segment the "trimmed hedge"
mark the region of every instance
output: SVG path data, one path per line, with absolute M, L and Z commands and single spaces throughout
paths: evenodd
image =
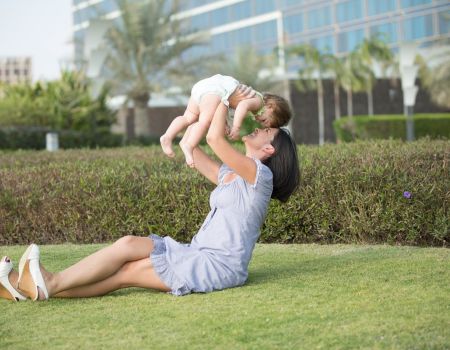
M 0 129 L 0 149 L 8 149 L 12 150 L 23 149 L 28 149 L 41 150 L 46 148 L 46 133 L 55 131 L 51 129 L 42 127 L 5 127 Z M 119 147 L 123 145 L 123 135 L 113 134 L 109 131 L 109 127 L 98 129 L 95 134 L 70 130 L 63 130 L 57 131 L 59 138 L 59 146 L 64 149 L 89 147 L 93 148 L 98 147 Z
M 199 174 L 186 167 L 180 152 L 174 161 L 163 156 L 159 147 L 125 148 L 98 150 L 72 150 L 49 153 L 28 151 L 0 152 L 0 245 L 9 244 L 78 242 L 83 243 L 111 241 L 127 234 L 147 235 L 151 232 L 169 236 L 186 243 L 196 233 L 209 210 L 208 197 L 213 186 Z M 424 139 L 413 143 L 397 141 L 363 142 L 335 145 L 299 147 L 303 179 L 299 190 L 285 205 L 273 200 L 260 238 L 260 242 L 298 243 L 307 242 L 330 243 L 378 243 L 447 246 L 450 238 L 449 215 L 450 191 L 450 145 L 448 141 Z
M 406 140 L 406 117 L 403 115 L 376 115 L 374 116 L 363 116 L 345 117 L 334 121 L 333 125 L 338 141 L 350 142 L 358 139 L 362 140 L 375 139 L 387 139 L 392 138 Z M 450 138 L 450 113 L 445 114 L 417 114 L 413 116 L 414 121 L 415 137 L 417 139 L 424 137 L 428 137 L 432 139 Z

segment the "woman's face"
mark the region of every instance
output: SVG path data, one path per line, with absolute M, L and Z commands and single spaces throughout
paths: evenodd
M 256 128 L 252 133 L 242 137 L 242 141 L 243 141 L 245 145 L 247 150 L 251 149 L 252 150 L 260 150 L 264 148 L 264 146 L 270 145 L 276 135 L 280 130 L 277 128 L 266 128 L 262 129 Z

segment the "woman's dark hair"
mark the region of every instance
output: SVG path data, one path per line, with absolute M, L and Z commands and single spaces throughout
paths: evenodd
M 278 199 L 282 202 L 286 202 L 292 193 L 295 191 L 299 184 L 300 180 L 300 173 L 299 162 L 297 154 L 297 148 L 295 143 L 289 134 L 285 129 L 280 128 L 278 132 L 271 143 L 275 150 L 274 154 L 270 157 L 264 160 L 262 163 L 269 167 L 273 174 L 273 187 L 272 198 Z

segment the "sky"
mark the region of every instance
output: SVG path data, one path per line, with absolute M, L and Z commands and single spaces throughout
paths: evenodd
M 0 0 L 0 57 L 23 56 L 28 56 L 32 57 L 33 80 L 50 80 L 59 78 L 61 68 L 68 65 L 73 55 L 72 34 L 72 15 L 71 10 L 72 0 Z

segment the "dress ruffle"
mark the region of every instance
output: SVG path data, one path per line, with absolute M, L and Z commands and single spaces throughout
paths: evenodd
M 170 293 L 177 296 L 180 296 L 191 293 L 190 289 L 173 271 L 169 265 L 166 258 L 166 246 L 165 242 L 163 238 L 152 233 L 149 237 L 153 240 L 154 244 L 154 248 L 150 256 L 153 267 L 163 282 L 171 289 Z

